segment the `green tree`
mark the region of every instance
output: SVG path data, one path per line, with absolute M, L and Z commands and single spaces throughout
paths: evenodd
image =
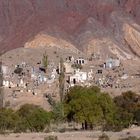
M 114 121 L 115 129 L 116 129 L 120 130 L 124 128 L 128 128 L 129 126 L 133 124 L 136 119 L 136 113 L 140 106 L 139 100 L 140 102 L 140 96 L 131 91 L 126 92 L 122 93 L 123 94 L 114 98 L 114 101 L 118 109 L 117 110 Z
M 30 130 L 30 131 L 34 131 L 37 132 L 42 131 L 44 130 L 46 126 L 50 124 L 51 114 L 47 112 L 43 109 L 38 106 L 27 104 L 25 105 L 24 105 L 19 109 L 17 113 L 19 114 L 19 115 L 24 121 L 26 128 Z
M 117 108 L 114 102 L 113 103 L 113 99 L 109 96 L 110 95 L 106 93 L 102 93 L 98 98 L 99 103 L 98 101 L 98 103 L 100 106 L 102 110 L 103 116 L 102 120 L 105 125 L 109 125 L 107 124 L 109 123 L 113 124 L 114 122 L 114 118 L 116 114 Z
M 121 93 L 123 94 L 119 96 L 114 98 L 114 101 L 118 107 L 119 107 L 121 111 L 120 112 L 121 114 L 122 112 L 123 116 L 125 111 L 126 116 L 124 116 L 124 119 L 130 117 L 131 115 L 131 120 L 129 124 L 131 125 L 134 121 L 138 119 L 137 113 L 138 115 L 138 111 L 140 108 L 140 96 L 135 93 L 131 91 L 127 91 L 129 92 Z
M 128 111 L 130 113 L 134 113 L 140 106 L 140 96 L 135 93 L 131 91 L 126 92 L 122 93 L 123 94 L 114 98 L 114 102 L 115 102 L 117 106 L 123 109 Z
M 6 109 L 4 108 L 0 110 L 0 128 L 1 132 L 3 132 L 7 130 L 13 131 L 15 132 L 19 132 L 19 128 L 20 130 L 23 123 L 21 119 L 17 113 L 11 109 Z
M 115 112 L 115 105 L 113 102 L 113 101 L 109 95 L 102 93 L 101 93 L 99 88 L 95 87 L 91 87 L 87 88 L 88 87 L 81 87 L 77 86 L 73 88 L 72 88 L 66 97 L 65 102 L 65 112 L 68 119 L 68 120 L 73 121 L 71 120 L 84 124 L 84 128 L 87 129 L 87 127 L 93 128 L 93 125 L 100 125 L 106 122 L 107 121 L 113 121 L 113 119 Z
M 125 128 L 128 128 L 130 125 L 132 121 L 133 117 L 133 115 L 132 114 L 127 112 L 127 111 L 122 110 L 119 108 L 117 108 L 117 111 L 116 111 L 112 120 L 113 121 L 108 121 L 107 119 L 107 123 L 104 125 L 103 129 L 106 131 L 120 131 Z
M 63 121 L 65 120 L 64 113 L 64 107 L 63 103 L 60 102 L 56 103 L 53 107 L 52 113 L 53 113 L 54 122 L 59 123 L 65 122 Z
M 44 67 L 47 68 L 48 66 L 48 54 L 47 56 L 46 51 L 43 55 L 42 62 Z

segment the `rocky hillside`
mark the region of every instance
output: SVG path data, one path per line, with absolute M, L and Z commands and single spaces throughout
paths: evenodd
M 63 40 L 66 44 L 71 44 L 71 46 L 75 46 L 80 49 L 89 54 L 96 52 L 100 53 L 104 57 L 110 54 L 115 55 L 123 59 L 127 58 L 131 58 L 135 56 L 139 57 L 140 55 L 140 9 L 140 0 L 0 0 L 0 51 L 3 52 L 11 49 L 25 46 L 28 47 L 27 44 L 31 45 L 35 37 L 42 32 L 44 33 L 46 38 L 53 38 L 50 43 L 54 43 L 54 40 L 58 39 Z

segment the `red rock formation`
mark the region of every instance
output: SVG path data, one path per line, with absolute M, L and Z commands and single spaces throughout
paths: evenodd
M 140 23 L 140 11 L 139 13 L 140 5 L 140 0 L 0 0 L 0 51 L 7 50 L 23 46 L 25 42 L 29 40 L 40 32 L 43 31 L 54 36 L 61 37 L 74 43 L 77 42 L 77 36 L 75 36 L 79 28 L 82 31 L 81 27 L 85 24 L 89 17 L 91 17 L 98 21 L 100 24 L 106 28 L 113 28 L 110 26 L 111 20 L 110 15 L 111 17 L 112 12 L 117 11 L 122 11 L 123 13 L 127 12 L 130 16 L 135 18 L 138 23 Z

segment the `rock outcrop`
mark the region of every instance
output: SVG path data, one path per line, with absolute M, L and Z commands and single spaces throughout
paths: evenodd
M 115 46 L 114 51 L 117 47 L 121 56 L 123 51 L 127 54 L 131 54 L 135 55 L 135 51 L 137 56 L 139 55 L 138 46 L 136 42 L 140 39 L 136 38 L 139 36 L 139 30 L 132 31 L 133 26 L 127 35 L 127 29 L 123 29 L 123 25 L 118 18 L 122 15 L 129 17 L 132 21 L 139 25 L 140 23 L 140 0 L 1 0 L 0 3 L 0 53 L 14 48 L 23 47 L 25 43 L 29 41 L 42 32 L 46 32 L 46 34 L 54 38 L 59 38 L 66 41 L 80 49 L 89 52 L 88 47 L 89 42 L 94 42 L 90 40 L 96 40 L 96 43 L 92 43 L 98 46 L 106 46 L 100 50 L 107 48 L 108 51 L 110 42 L 112 42 L 111 47 Z M 120 13 L 116 15 L 119 16 L 114 18 L 112 18 L 113 13 Z M 133 34 L 133 37 L 130 37 L 130 34 Z M 125 32 L 123 37 L 123 31 Z M 134 50 L 134 52 L 131 51 Z
M 125 23 L 123 27 L 124 33 L 124 38 L 129 47 L 130 47 L 131 51 L 139 57 L 140 57 L 140 26 L 133 24 L 135 25 L 126 24 Z
M 32 40 L 25 43 L 24 47 L 27 48 L 38 48 L 43 47 L 41 48 L 48 47 L 55 47 L 57 48 L 69 50 L 71 52 L 78 53 L 79 51 L 79 50 L 75 48 L 75 46 L 65 40 L 64 40 L 60 38 L 56 38 L 52 36 L 42 33 L 39 34 L 32 39 Z

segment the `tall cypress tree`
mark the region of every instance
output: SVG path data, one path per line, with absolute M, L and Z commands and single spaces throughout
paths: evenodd
M 2 66 L 2 62 L 0 60 L 0 108 L 4 107 L 3 106 L 3 100 L 4 96 L 2 84 L 3 84 L 3 79 Z
M 59 70 L 60 68 L 59 72 L 60 71 L 59 81 L 60 95 L 60 100 L 63 101 L 65 89 L 65 68 L 62 57 L 60 60 L 60 65 Z

